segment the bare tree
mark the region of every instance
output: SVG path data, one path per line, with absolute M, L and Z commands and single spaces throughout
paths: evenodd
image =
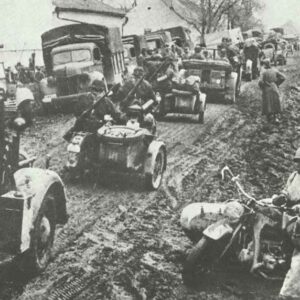
M 192 3 L 194 4 L 196 3 L 199 9 L 199 19 L 195 21 L 197 27 L 201 33 L 202 39 L 204 39 L 205 34 L 216 31 L 221 28 L 225 28 L 230 29 L 236 27 L 242 26 L 244 30 L 248 22 L 251 26 L 255 24 L 254 11 L 262 8 L 260 7 L 258 0 L 185 0 L 186 4 Z

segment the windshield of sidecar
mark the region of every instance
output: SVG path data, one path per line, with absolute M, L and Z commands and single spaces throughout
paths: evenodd
M 89 49 L 75 49 L 77 50 L 67 51 L 58 52 L 54 54 L 53 55 L 53 65 L 59 65 L 74 62 L 82 62 L 91 61 L 92 57 L 91 53 Z
M 217 70 L 209 68 L 198 68 L 200 69 L 194 68 L 190 69 L 187 69 L 186 72 L 186 76 L 197 76 L 201 79 L 201 83 L 205 83 L 203 82 L 209 83 L 213 83 L 218 84 L 223 83 L 226 77 L 226 71 L 224 70 Z

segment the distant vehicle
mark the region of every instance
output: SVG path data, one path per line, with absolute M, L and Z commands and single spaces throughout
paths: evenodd
M 214 100 L 219 100 L 223 101 L 227 103 L 236 103 L 236 98 L 239 94 L 241 85 L 241 76 L 242 74 L 240 65 L 237 66 L 237 70 L 234 70 L 231 64 L 227 61 L 217 59 L 216 54 L 213 54 L 213 58 L 205 60 L 191 60 L 183 61 L 183 68 L 189 69 L 190 75 L 197 76 L 201 78 L 200 87 L 201 92 L 206 94 L 207 98 L 206 99 L 207 101 Z M 214 53 L 218 51 L 214 49 Z
M 178 46 L 182 48 L 187 47 L 190 49 L 193 49 L 194 45 L 191 39 L 190 34 L 191 31 L 187 28 L 182 26 L 176 26 L 178 27 L 173 27 L 165 29 L 163 31 L 170 32 L 172 40 Z
M 27 87 L 21 86 L 14 81 L 10 82 L 7 77 L 5 72 L 4 63 L 0 61 L 0 89 L 2 92 L 2 96 L 6 110 L 6 115 L 11 114 L 15 114 L 21 107 L 23 111 L 23 115 L 22 117 L 26 118 L 27 122 L 31 124 L 32 118 L 32 113 L 31 109 L 34 101 L 34 97 L 31 91 Z M 27 112 L 25 117 L 25 111 Z
M 166 44 L 168 44 L 172 43 L 172 38 L 170 32 L 168 32 L 163 30 L 159 30 L 154 32 L 148 31 L 145 32 L 145 36 L 147 43 L 147 47 L 152 50 L 158 49 L 162 49 L 164 48 Z
M 72 107 L 82 94 L 86 93 L 94 80 L 104 80 L 108 86 L 122 82 L 122 74 L 125 69 L 123 47 L 120 32 L 118 28 L 109 28 L 104 26 L 88 24 L 73 24 L 55 28 L 42 34 L 42 44 L 44 60 L 48 77 L 41 81 L 41 89 L 45 96 L 42 101 L 45 106 L 51 104 L 59 108 L 68 107 Z
M 160 118 L 164 117 L 167 113 L 175 113 L 197 115 L 199 123 L 204 123 L 204 117 L 206 106 L 206 94 L 200 92 L 201 84 L 201 77 L 196 73 L 200 71 L 203 66 L 202 61 L 194 59 L 192 60 L 183 60 L 182 64 L 182 68 L 179 74 L 182 74 L 182 78 L 177 82 L 173 82 L 171 91 L 166 93 L 161 93 L 160 96 L 161 99 L 159 103 L 158 114 Z M 166 76 L 162 76 L 156 80 L 159 82 L 163 82 Z
M 147 43 L 145 37 L 142 35 L 132 35 L 128 36 L 123 36 L 122 39 L 124 50 L 124 55 L 125 65 L 131 74 L 135 66 L 137 66 L 138 61 L 137 61 L 142 52 L 142 49 L 147 49 Z
M 287 62 L 287 52 L 285 48 L 276 41 L 276 42 L 273 41 L 272 43 L 271 41 L 263 44 L 262 52 L 263 54 L 261 59 L 262 61 L 262 65 L 264 59 L 268 59 L 270 60 L 272 64 L 277 65 L 277 64 L 281 65 L 285 65 Z
M 27 126 L 25 118 L 20 117 L 12 118 L 10 114 L 8 121 L 4 105 L 4 91 L 1 87 L 0 92 L 0 202 L 0 252 L 1 256 L 0 265 L 4 264 L 14 260 L 21 271 L 30 275 L 34 275 L 44 270 L 47 266 L 50 260 L 51 249 L 54 241 L 55 233 L 55 228 L 57 224 L 65 224 L 67 220 L 65 189 L 61 179 L 55 172 L 32 167 L 35 158 L 24 157 L 19 149 L 21 132 Z

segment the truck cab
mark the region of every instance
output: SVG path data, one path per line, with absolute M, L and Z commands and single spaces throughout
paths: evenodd
M 44 61 L 48 77 L 41 81 L 41 89 L 44 96 L 42 101 L 44 106 L 54 106 L 57 108 L 67 107 L 72 109 L 82 96 L 87 93 L 94 80 L 104 81 L 107 88 L 117 83 L 122 83 L 122 76 L 125 69 L 124 56 L 124 51 L 120 33 L 118 28 L 89 24 L 72 24 L 55 28 L 42 34 L 42 44 Z

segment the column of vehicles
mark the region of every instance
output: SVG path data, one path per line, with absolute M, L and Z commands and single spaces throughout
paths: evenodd
M 167 54 L 171 45 L 191 47 L 190 41 L 183 38 L 175 32 L 173 36 L 159 31 L 140 37 L 123 37 L 123 42 L 118 29 L 96 25 L 80 24 L 72 24 L 50 30 L 42 35 L 43 54 L 48 77 L 41 81 L 41 89 L 44 95 L 42 102 L 45 107 L 54 107 L 59 110 L 75 107 L 81 101 L 90 97 L 90 89 L 96 80 L 104 83 L 104 95 L 83 110 L 77 118 L 75 124 L 64 138 L 69 142 L 67 168 L 76 177 L 90 172 L 99 176 L 107 172 L 138 175 L 144 177 L 146 188 L 159 189 L 167 166 L 167 152 L 165 143 L 156 136 L 156 122 L 152 115 L 162 118 L 169 113 L 196 115 L 198 122 L 203 123 L 207 99 L 221 98 L 225 102 L 234 103 L 239 92 L 241 83 L 241 64 L 236 55 L 232 55 L 230 61 L 220 59 L 218 49 L 209 49 L 212 54 L 204 59 L 193 57 L 184 59 L 179 63 L 178 59 Z M 33 167 L 34 159 L 20 150 L 20 137 L 23 130 L 32 123 L 31 104 L 33 100 L 32 92 L 23 87 L 15 86 L 13 92 L 6 81 L 3 63 L 0 67 L 0 186 L 1 195 L 0 200 L 0 250 L 2 263 L 13 259 L 22 270 L 35 274 L 45 269 L 49 261 L 57 224 L 65 224 L 67 219 L 65 187 L 59 175 L 52 171 Z M 95 118 L 92 113 L 105 97 L 112 97 L 119 92 L 124 80 L 124 72 L 134 58 L 137 63 L 146 44 L 159 55 L 145 56 L 143 63 L 145 74 L 132 83 L 131 87 L 123 96 L 122 101 L 128 103 L 126 111 L 121 111 L 117 118 L 106 115 L 101 119 Z M 151 83 L 154 97 L 142 101 L 137 98 L 137 90 L 145 82 L 145 78 Z M 211 229 L 203 233 L 215 240 L 223 237 L 223 232 Z M 232 228 L 221 226 L 225 233 L 233 233 Z M 159 54 L 159 48 L 167 53 L 164 57 Z M 207 244 L 205 239 L 200 250 L 206 249 Z M 124 56 L 124 47 L 128 44 L 127 56 Z M 272 263 L 272 257 L 266 257 L 266 263 Z M 226 252 L 234 241 L 232 237 L 232 241 L 226 248 Z M 194 257 L 199 258 L 198 248 Z M 246 208 L 253 209 L 247 203 Z
M 101 26 L 92 26 L 85 24 L 72 24 L 50 30 L 42 35 L 42 45 L 47 73 L 51 75 L 41 81 L 41 88 L 44 94 L 43 105 L 60 110 L 67 108 L 73 109 L 87 99 L 91 98 L 91 88 L 96 80 L 103 82 L 105 95 L 96 101 L 91 101 L 92 106 L 82 112 L 67 137 L 69 143 L 67 168 L 72 176 L 76 177 L 90 172 L 99 174 L 103 172 L 111 173 L 115 172 L 143 176 L 146 186 L 151 189 L 156 189 L 160 186 L 166 166 L 166 145 L 156 137 L 156 125 L 149 128 L 146 121 L 150 114 L 162 118 L 168 113 L 176 113 L 197 115 L 198 122 L 203 123 L 206 104 L 206 92 L 211 98 L 218 94 L 227 101 L 234 102 L 237 89 L 237 76 L 232 76 L 234 71 L 229 63 L 223 63 L 214 58 L 209 62 L 204 63 L 196 59 L 191 60 L 187 59 L 182 65 L 181 71 L 178 73 L 178 59 L 167 55 L 163 56 L 159 54 L 169 51 L 172 45 L 180 49 L 180 46 L 191 47 L 192 43 L 187 34 L 188 31 L 179 27 L 171 33 L 165 31 L 149 32 L 142 36 L 129 36 L 121 38 L 117 28 L 108 28 Z M 125 113 L 126 117 L 114 119 L 107 115 L 100 120 L 94 119 L 93 112 L 103 97 L 109 97 L 113 99 L 121 87 L 131 80 L 130 71 L 131 66 L 139 64 L 141 57 L 145 75 L 140 80 L 132 81 L 136 83 L 123 95 L 122 101 L 131 103 Z M 137 95 L 136 91 L 146 78 L 153 87 L 153 96 L 143 101 L 136 99 Z M 151 49 L 152 53 L 147 55 L 141 52 Z M 181 79 L 177 80 L 180 72 Z

